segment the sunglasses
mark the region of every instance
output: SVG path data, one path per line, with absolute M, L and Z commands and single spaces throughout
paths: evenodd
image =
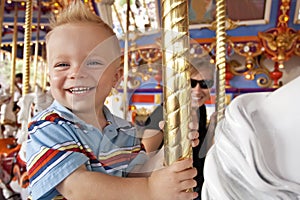
M 196 84 L 199 84 L 200 88 L 205 89 L 212 88 L 214 83 L 214 81 L 212 80 L 199 80 L 191 79 L 191 88 L 194 88 L 198 85 Z

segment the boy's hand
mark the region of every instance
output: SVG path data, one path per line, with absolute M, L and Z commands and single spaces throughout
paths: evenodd
M 197 172 L 196 168 L 191 168 L 188 166 L 192 166 L 192 159 L 183 159 L 185 160 L 178 161 L 169 166 L 162 169 L 156 171 L 152 173 L 148 180 L 151 199 L 160 200 L 185 200 L 194 199 L 198 196 L 197 192 L 190 191 L 189 189 L 195 187 L 197 183 L 193 178 L 196 176 Z
M 188 135 L 188 138 L 191 142 L 192 147 L 194 147 L 198 146 L 200 141 L 199 140 L 199 132 L 197 131 L 198 127 L 198 124 L 197 124 L 193 122 L 192 121 L 189 125 L 189 129 L 191 130 Z M 165 122 L 164 121 L 160 121 L 159 124 L 159 126 L 161 130 L 162 132 L 164 127 Z

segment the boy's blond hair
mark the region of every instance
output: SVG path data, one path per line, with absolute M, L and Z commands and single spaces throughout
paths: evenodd
M 57 27 L 65 24 L 76 23 L 93 23 L 98 25 L 99 26 L 103 26 L 111 35 L 115 35 L 114 31 L 112 30 L 110 26 L 105 23 L 100 17 L 95 14 L 83 3 L 79 0 L 75 0 L 62 11 L 56 18 L 52 17 L 50 20 L 50 27 L 52 31 L 56 26 Z

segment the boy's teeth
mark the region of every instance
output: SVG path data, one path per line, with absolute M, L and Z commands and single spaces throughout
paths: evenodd
M 69 90 L 73 93 L 84 93 L 90 90 L 90 88 L 84 87 L 80 87 L 78 88 L 73 88 Z

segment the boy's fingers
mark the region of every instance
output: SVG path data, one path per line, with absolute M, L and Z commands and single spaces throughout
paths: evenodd
M 193 180 L 193 179 L 197 174 L 197 169 L 193 167 L 191 168 L 189 168 L 183 171 L 177 173 L 177 176 L 178 180 L 182 181 L 189 180 Z
M 197 192 L 189 191 L 187 192 L 186 190 L 182 190 L 184 191 L 180 192 L 178 199 L 188 200 L 197 198 L 198 197 L 198 193 Z
M 180 183 L 180 186 L 181 190 L 186 191 L 186 190 L 197 186 L 197 182 L 196 181 L 192 179 L 187 179 L 189 180 L 185 180 Z
M 193 160 L 191 158 L 187 158 L 179 161 L 177 161 L 171 165 L 171 168 L 176 172 L 180 172 L 187 169 L 187 168 L 191 168 L 192 166 Z

